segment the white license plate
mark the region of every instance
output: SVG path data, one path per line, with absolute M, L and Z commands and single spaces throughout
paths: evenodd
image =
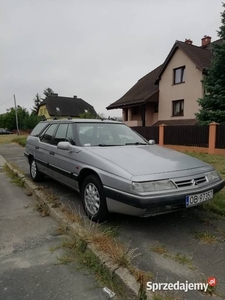
M 201 203 L 209 200 L 213 198 L 213 190 L 208 191 L 203 193 L 187 196 L 186 197 L 186 207 L 188 207 L 200 204 Z

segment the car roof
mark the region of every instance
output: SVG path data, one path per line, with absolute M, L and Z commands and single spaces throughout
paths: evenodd
M 103 119 L 60 119 L 56 120 L 48 120 L 42 121 L 40 122 L 53 123 L 100 123 L 117 124 L 123 124 L 122 122 L 118 121 L 111 120 L 105 119 L 107 120 Z

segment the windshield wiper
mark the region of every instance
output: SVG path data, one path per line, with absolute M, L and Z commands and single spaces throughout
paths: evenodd
M 120 145 L 112 144 L 108 144 L 100 143 L 102 144 L 98 144 L 97 146 L 101 147 L 105 147 L 118 146 L 122 146 Z
M 125 143 L 125 145 L 147 145 L 147 143 L 135 142 L 131 142 L 129 143 Z

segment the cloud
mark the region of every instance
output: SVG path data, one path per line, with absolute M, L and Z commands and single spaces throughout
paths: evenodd
M 77 95 L 94 106 L 97 112 L 109 115 L 122 115 L 120 110 L 106 112 L 105 107 L 119 98 L 140 78 L 163 62 L 175 41 L 191 38 L 197 46 L 205 33 L 212 36 L 213 40 L 217 39 L 216 32 L 220 25 L 220 12 L 223 8 L 220 0 L 201 0 L 197 1 L 163 0 L 116 0 L 112 1 L 102 0 L 66 0 L 42 0 L 38 1 L 24 0 L 19 1 L 3 0 L 0 5 L 1 34 L 0 47 L 1 71 L 0 90 L 0 114 L 12 103 L 1 104 L 16 93 L 19 105 L 28 108 L 33 107 L 33 99 L 36 93 L 42 93 L 46 87 L 50 87 L 60 95 L 67 96 Z

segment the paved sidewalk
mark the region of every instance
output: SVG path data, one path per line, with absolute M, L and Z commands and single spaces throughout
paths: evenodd
M 11 183 L 9 179 L 2 170 L 4 161 L 0 155 L 0 299 L 5 300 L 17 300 L 21 299 L 42 300 L 54 299 L 59 300 L 107 299 L 107 296 L 91 274 L 86 270 L 78 269 L 78 263 L 76 262 L 69 265 L 59 265 L 57 257 L 63 254 L 62 250 L 58 250 L 53 253 L 49 250 L 62 242 L 63 237 L 56 234 L 57 223 L 52 218 L 48 217 L 43 218 L 38 213 L 33 210 L 33 206 L 34 200 L 27 196 L 22 189 Z

